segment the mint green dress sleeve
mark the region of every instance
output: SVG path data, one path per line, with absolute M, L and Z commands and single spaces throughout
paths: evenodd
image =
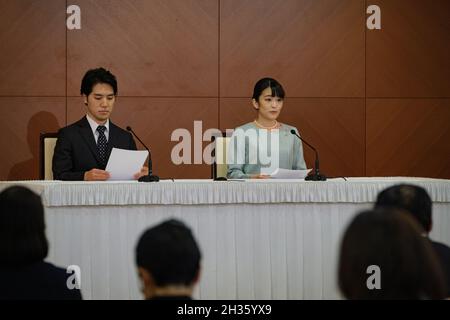
M 235 133 L 233 133 L 228 147 L 227 156 L 227 162 L 228 166 L 227 177 L 233 179 L 250 179 L 250 174 L 244 172 L 245 163 L 239 163 L 236 158 L 240 158 L 243 154 L 243 159 L 248 159 L 247 149 L 245 146 L 243 147 L 235 143 L 236 139 Z M 234 147 L 234 153 L 229 149 Z M 236 155 L 235 159 L 233 159 L 232 155 Z

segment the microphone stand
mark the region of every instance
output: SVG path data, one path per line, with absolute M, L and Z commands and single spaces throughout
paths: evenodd
M 319 156 L 317 150 L 311 145 L 306 141 L 298 135 L 294 129 L 291 129 L 290 133 L 296 136 L 303 142 L 312 149 L 315 153 L 315 160 L 314 173 L 309 175 L 305 177 L 305 181 L 326 181 L 327 177 L 324 175 L 320 174 L 319 165 Z
M 141 176 L 138 180 L 140 182 L 157 182 L 161 179 L 157 176 L 152 174 L 152 166 L 151 153 L 149 149 L 139 138 L 134 132 L 130 126 L 127 126 L 126 129 L 134 135 L 137 139 L 145 148 L 148 152 L 149 153 L 148 160 L 148 175 Z

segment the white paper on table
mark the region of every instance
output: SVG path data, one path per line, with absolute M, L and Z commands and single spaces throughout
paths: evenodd
M 134 180 L 134 175 L 141 171 L 142 166 L 143 166 L 148 155 L 148 150 L 128 150 L 116 148 L 113 148 L 111 153 L 105 170 L 110 173 L 110 178 L 107 180 Z
M 291 170 L 287 169 L 277 168 L 270 176 L 275 179 L 304 179 L 311 170 L 312 169 L 300 170 Z

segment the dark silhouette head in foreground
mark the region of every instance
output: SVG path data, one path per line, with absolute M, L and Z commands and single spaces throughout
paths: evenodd
M 191 298 L 194 287 L 199 278 L 200 264 L 201 254 L 198 246 L 190 229 L 180 221 L 171 219 L 146 230 L 140 238 L 137 245 L 136 252 L 136 263 L 138 267 L 139 276 L 143 286 L 142 290 L 146 299 L 152 299 L 164 297 L 179 298 Z
M 417 185 L 405 184 L 399 184 L 387 188 L 379 193 L 375 205 L 376 208 L 394 208 L 404 210 L 414 218 L 419 223 L 423 230 L 422 229 L 423 236 L 426 236 L 438 257 L 444 273 L 446 287 L 447 297 L 450 297 L 450 247 L 443 243 L 434 241 L 428 238 L 428 234 L 431 232 L 433 224 L 432 211 L 432 202 L 431 198 L 425 189 Z
M 347 299 L 441 299 L 445 297 L 442 271 L 435 254 L 429 242 L 421 234 L 422 230 L 415 220 L 408 214 L 402 211 L 391 209 L 379 209 L 361 212 L 355 217 L 346 230 L 341 245 L 338 275 L 340 289 Z
M 27 188 L 20 186 L 12 186 L 0 192 L 0 276 L 1 282 L 0 299 L 41 300 L 78 300 L 82 298 L 79 288 L 68 288 L 69 275 L 65 269 L 57 267 L 50 263 L 44 261 L 48 253 L 48 243 L 45 233 L 45 221 L 44 210 L 40 196 Z

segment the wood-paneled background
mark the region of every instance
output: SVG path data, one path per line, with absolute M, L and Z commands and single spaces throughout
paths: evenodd
M 171 161 L 171 150 L 177 143 L 170 140 L 171 131 L 185 127 L 193 134 L 194 120 L 203 120 L 203 128 L 232 128 L 254 119 L 255 115 L 250 103 L 253 85 L 261 77 L 272 76 L 284 85 L 287 95 L 281 121 L 297 126 L 303 136 L 317 147 L 321 156 L 321 170 L 329 176 L 419 176 L 450 178 L 450 0 L 114 0 L 0 0 L 0 180 L 38 179 L 38 132 L 54 131 L 79 119 L 85 112 L 79 93 L 81 78 L 87 69 L 102 66 L 112 71 L 118 78 L 119 94 L 112 120 L 121 126 L 131 125 L 153 152 L 154 172 L 162 177 L 187 178 L 210 178 L 209 165 L 174 165 Z M 382 30 L 367 30 L 366 25 L 366 7 L 376 3 L 381 9 Z M 81 9 L 81 30 L 66 30 L 66 7 L 76 3 Z M 307 166 L 313 166 L 313 154 L 305 146 Z

